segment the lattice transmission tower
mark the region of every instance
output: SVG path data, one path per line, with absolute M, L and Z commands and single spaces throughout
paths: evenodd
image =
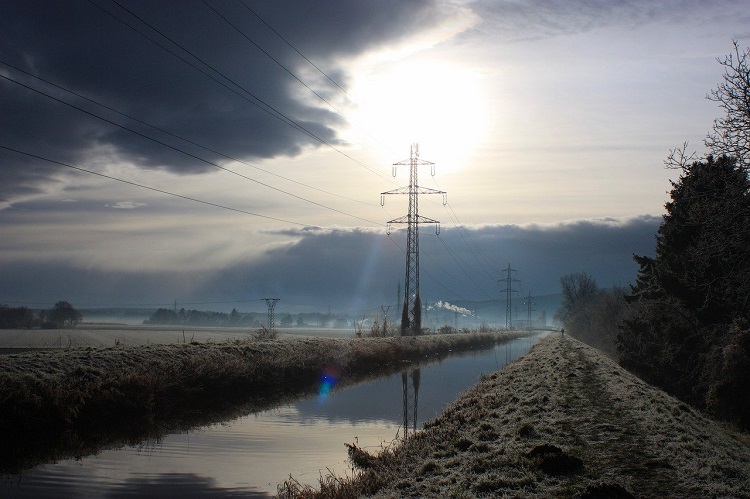
M 275 326 L 274 309 L 276 304 L 281 298 L 264 298 L 263 300 L 266 302 L 268 310 L 268 330 L 271 332 L 275 331 Z
M 503 269 L 502 272 L 508 274 L 502 279 L 498 280 L 498 282 L 505 282 L 505 289 L 500 292 L 506 294 L 506 329 L 511 329 L 512 325 L 512 293 L 516 293 L 519 291 L 513 288 L 514 283 L 520 283 L 521 281 L 513 277 L 513 273 L 518 272 L 514 269 L 512 269 L 509 262 L 507 269 Z
M 391 224 L 407 224 L 406 266 L 404 284 L 405 282 L 401 324 L 401 335 L 419 334 L 421 330 L 421 301 L 419 289 L 419 224 L 434 223 L 439 235 L 439 221 L 418 215 L 419 204 L 418 200 L 420 194 L 443 194 L 443 205 L 447 204 L 447 192 L 419 186 L 418 181 L 418 166 L 431 166 L 431 176 L 435 174 L 434 163 L 420 159 L 418 144 L 412 144 L 409 159 L 394 163 L 392 171 L 394 178 L 396 174 L 397 166 L 409 165 L 410 169 L 409 185 L 381 193 L 381 205 L 384 205 L 386 195 L 409 195 L 408 215 L 388 221 L 388 235 L 391 230 Z
M 534 308 L 535 303 L 531 294 L 531 292 L 529 292 L 527 297 L 525 303 L 527 310 L 527 329 L 533 329 L 532 324 L 533 323 L 532 314 L 535 310 Z

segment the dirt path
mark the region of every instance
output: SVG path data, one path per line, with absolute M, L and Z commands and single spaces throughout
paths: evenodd
M 549 336 L 534 348 L 531 353 L 502 371 L 493 374 L 467 392 L 408 443 L 383 453 L 375 461 L 362 460 L 369 468 L 359 479 L 336 485 L 343 496 L 362 495 L 388 497 L 750 497 L 750 448 L 726 429 L 673 398 L 634 377 L 595 350 L 567 337 Z M 336 488 L 331 480 L 329 490 Z

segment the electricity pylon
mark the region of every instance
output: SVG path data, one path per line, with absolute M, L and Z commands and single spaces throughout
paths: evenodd
M 400 194 L 407 194 L 409 198 L 408 215 L 388 221 L 388 235 L 391 230 L 391 224 L 407 224 L 407 237 L 405 283 L 401 325 L 401 335 L 417 334 L 421 333 L 421 300 L 419 290 L 419 224 L 428 223 L 436 223 L 436 231 L 439 235 L 439 221 L 420 216 L 418 212 L 418 194 L 443 194 L 443 205 L 447 204 L 447 192 L 418 186 L 418 166 L 431 165 L 431 173 L 434 177 L 434 163 L 419 159 L 419 149 L 417 143 L 411 146 L 409 159 L 394 163 L 392 173 L 395 178 L 397 166 L 409 164 L 410 168 L 410 178 L 408 186 L 381 193 L 381 206 L 385 201 L 385 195 Z M 413 295 L 414 302 L 410 303 Z
M 505 278 L 498 280 L 498 282 L 505 281 L 506 285 L 505 290 L 500 292 L 506 294 L 506 329 L 511 329 L 512 323 L 512 293 L 518 292 L 518 290 L 513 288 L 513 283 L 517 282 L 521 282 L 520 280 L 513 278 L 513 273 L 518 271 L 512 269 L 509 262 L 507 269 L 503 269 L 502 272 L 507 274 Z
M 527 316 L 528 324 L 527 326 L 530 331 L 532 328 L 532 312 L 536 310 L 533 307 L 535 304 L 532 297 L 530 292 L 529 291 L 525 304 L 527 307 Z
M 275 330 L 274 309 L 275 305 L 281 299 L 277 298 L 265 298 L 263 299 L 266 303 L 268 308 L 268 328 L 271 333 Z
M 387 326 L 388 312 L 391 307 L 390 305 L 381 305 L 381 309 L 383 316 L 383 327 L 384 331 L 387 331 Z

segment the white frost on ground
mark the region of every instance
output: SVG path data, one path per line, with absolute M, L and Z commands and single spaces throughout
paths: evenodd
M 346 484 L 348 496 L 365 495 L 389 497 L 750 497 L 750 450 L 745 436 L 734 434 L 721 425 L 627 372 L 603 354 L 571 338 L 552 335 L 539 342 L 525 357 L 488 377 L 460 397 L 454 404 L 403 445 L 384 451 L 378 459 L 358 456 L 368 467 L 355 482 Z

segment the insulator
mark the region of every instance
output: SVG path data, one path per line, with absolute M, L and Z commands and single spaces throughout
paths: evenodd
M 380 201 L 381 206 L 384 206 L 385 196 L 383 195 L 381 195 L 381 203 Z

